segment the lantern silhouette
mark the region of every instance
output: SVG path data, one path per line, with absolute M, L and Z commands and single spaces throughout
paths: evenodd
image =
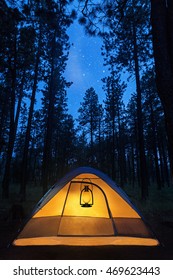
M 83 185 L 85 186 L 81 189 L 80 198 L 80 203 L 81 207 L 92 207 L 92 206 L 94 202 L 93 196 L 93 192 L 91 188 L 87 185 Z

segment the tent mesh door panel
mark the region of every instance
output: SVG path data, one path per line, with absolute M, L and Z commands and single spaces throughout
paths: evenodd
M 106 218 L 86 217 L 71 217 L 63 216 L 61 219 L 60 227 L 59 228 L 58 235 L 69 236 L 110 236 L 114 235 L 114 231 L 112 226 L 112 222 L 110 218 Z
M 107 198 L 105 192 L 101 188 L 101 187 L 87 179 L 84 181 L 72 181 L 70 182 L 63 208 L 60 222 L 59 227 L 57 234 L 61 236 L 106 236 L 110 236 L 115 235 L 114 221 L 113 221 Z M 93 195 L 93 203 L 92 207 L 81 207 L 81 183 L 83 188 L 86 186 L 92 189 Z

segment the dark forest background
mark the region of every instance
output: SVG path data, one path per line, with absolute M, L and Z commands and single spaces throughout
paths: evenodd
M 173 18 L 173 4 L 169 1 L 141 1 L 137 0 L 121 1 L 90 1 L 76 1 L 77 5 L 73 6 L 73 1 L 41 0 L 16 1 L 12 0 L 0 0 L 0 172 L 1 196 L 3 200 L 25 201 L 28 192 L 36 195 L 38 191 L 40 197 L 60 178 L 70 170 L 79 166 L 90 166 L 100 169 L 111 177 L 121 187 L 138 194 L 139 198 L 145 201 L 153 196 L 158 200 L 158 194 L 171 201 L 172 183 L 172 155 L 173 91 L 172 45 L 173 41 L 171 30 Z M 70 46 L 67 30 L 76 18 L 84 26 L 86 33 L 90 36 L 99 36 L 103 38 L 102 50 L 98 50 L 104 58 L 104 64 L 108 71 L 108 75 L 102 80 L 105 99 L 103 103 L 99 103 L 98 94 L 92 86 L 83 93 L 84 97 L 78 112 L 77 120 L 68 113 L 68 105 L 67 92 L 73 81 L 66 81 L 64 74 L 67 65 Z M 136 82 L 136 90 L 125 106 L 123 95 L 128 85 L 120 79 L 123 72 L 128 73 L 128 77 Z M 41 106 L 37 106 L 38 99 Z

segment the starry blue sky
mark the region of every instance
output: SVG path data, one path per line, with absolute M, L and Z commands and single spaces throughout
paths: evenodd
M 100 38 L 96 37 L 91 37 L 86 35 L 83 27 L 79 25 L 77 21 L 68 29 L 68 34 L 70 38 L 70 43 L 72 43 L 70 50 L 69 57 L 65 74 L 66 79 L 71 83 L 72 80 L 73 84 L 68 90 L 68 101 L 69 113 L 75 117 L 78 115 L 77 112 L 80 106 L 80 102 L 83 102 L 83 97 L 85 93 L 88 88 L 93 87 L 98 95 L 99 97 L 99 101 L 101 102 L 105 99 L 105 95 L 102 88 L 103 84 L 101 79 L 107 75 L 105 66 L 103 66 L 103 58 L 101 55 L 101 50 L 102 42 Z
M 72 45 L 70 49 L 69 56 L 65 73 L 66 80 L 69 82 L 73 82 L 73 85 L 67 90 L 68 102 L 69 113 L 73 115 L 74 118 L 78 117 L 78 111 L 80 104 L 83 100 L 84 95 L 87 89 L 93 87 L 98 95 L 101 104 L 105 98 L 105 94 L 102 88 L 103 86 L 101 79 L 109 74 L 107 68 L 102 64 L 104 63 L 103 58 L 101 55 L 101 50 L 102 42 L 101 38 L 97 37 L 91 37 L 85 34 L 84 27 L 80 25 L 76 20 L 71 26 L 68 31 L 69 38 Z M 131 93 L 135 91 L 135 82 L 133 79 L 128 85 L 126 91 L 124 95 L 124 103 L 127 104 Z M 123 75 L 122 78 L 126 83 L 128 75 Z

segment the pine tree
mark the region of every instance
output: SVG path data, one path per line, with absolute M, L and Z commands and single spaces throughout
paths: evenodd
M 3 103 L 4 108 L 2 110 L 1 120 L 1 124 L 3 127 L 4 117 L 4 112 L 9 108 L 9 127 L 8 144 L 6 158 L 5 169 L 3 178 L 2 183 L 2 198 L 8 198 L 9 194 L 10 170 L 12 155 L 13 151 L 17 125 L 18 119 L 15 123 L 15 108 L 16 102 L 17 84 L 17 80 L 18 76 L 17 74 L 18 52 L 18 25 L 22 18 L 22 16 L 16 7 L 15 9 L 7 9 L 8 21 L 8 31 L 10 34 L 8 38 L 6 33 L 3 39 L 3 43 L 6 42 L 7 51 L 4 49 L 1 50 L 3 55 L 4 55 L 3 59 L 8 61 L 8 70 L 5 70 L 3 74 L 5 79 L 8 84 L 7 96 L 4 105 Z M 8 108 L 6 104 L 7 100 L 10 103 Z M 4 20 L 6 21 L 7 19 L 5 16 Z
M 34 107 L 37 89 L 38 85 L 39 75 L 39 68 L 41 52 L 42 32 L 42 23 L 40 23 L 38 39 L 36 50 L 36 53 L 34 71 L 33 84 L 31 98 L 31 102 L 30 102 L 28 118 L 26 131 L 24 148 L 23 153 L 22 163 L 21 174 L 20 193 L 22 201 L 23 200 L 25 200 L 26 191 L 27 175 L 28 156 L 28 152 L 31 135 L 31 128 L 33 117 L 34 111 Z
M 163 106 L 165 116 L 166 128 L 168 139 L 169 155 L 170 159 L 172 178 L 173 176 L 173 116 L 173 56 L 173 37 L 172 33 L 173 19 L 173 2 L 169 0 L 167 1 L 157 0 L 151 0 L 151 19 L 152 27 L 153 43 L 155 64 L 156 78 L 157 90 Z
M 92 163 L 94 163 L 95 159 L 94 152 L 94 143 L 96 132 L 98 129 L 99 123 L 100 111 L 101 109 L 99 105 L 98 96 L 93 87 L 87 89 L 84 96 L 83 101 L 78 111 L 79 113 L 78 121 L 81 129 L 84 127 L 87 134 L 89 135 L 90 149 L 89 161 Z
M 63 74 L 65 70 L 68 53 L 69 46 L 68 39 L 66 32 L 67 27 L 72 23 L 72 19 L 71 15 L 67 15 L 66 10 L 66 5 L 69 3 L 60 3 L 53 1 L 49 1 L 46 12 L 48 17 L 47 18 L 47 28 L 46 32 L 47 44 L 46 57 L 48 66 L 47 67 L 46 88 L 44 94 L 44 101 L 45 123 L 44 149 L 43 151 L 42 178 L 43 192 L 47 191 L 48 183 L 51 178 L 51 164 L 52 150 L 54 131 L 58 132 L 58 128 L 61 126 L 62 120 L 65 116 L 66 104 L 66 89 L 71 85 L 64 79 Z M 55 136 L 59 139 L 59 135 Z
M 159 162 L 160 162 L 159 157 L 159 141 L 158 136 L 161 129 L 162 131 L 163 139 L 166 139 L 166 132 L 164 127 L 163 129 L 164 117 L 164 113 L 162 105 L 158 95 L 156 87 L 154 69 L 148 69 L 142 77 L 141 84 L 142 91 L 143 97 L 143 105 L 145 117 L 145 123 L 144 123 L 147 147 L 147 153 L 150 160 L 148 160 L 151 164 L 149 168 L 150 172 L 150 176 L 152 176 L 156 182 L 159 189 L 164 186 L 164 182 L 161 178 L 161 170 Z M 151 174 L 151 170 L 153 170 L 153 174 Z M 166 148 L 167 151 L 167 147 Z
M 147 56 L 149 61 L 151 56 L 150 51 L 151 39 L 148 35 L 149 29 L 148 20 L 149 22 L 149 6 L 145 3 L 142 7 L 139 2 L 140 1 L 133 0 L 129 3 L 123 7 L 123 17 L 122 12 L 119 8 L 119 14 L 116 10 L 116 16 L 113 10 L 111 15 L 107 23 L 110 29 L 110 30 L 104 37 L 104 47 L 105 51 L 102 55 L 106 55 L 107 63 L 111 64 L 113 60 L 114 65 L 117 65 L 118 69 L 121 70 L 125 67 L 127 71 L 135 76 L 136 83 L 137 99 L 137 117 L 138 131 L 137 129 L 138 137 L 139 160 L 140 162 L 140 175 L 141 195 L 144 200 L 148 195 L 147 165 L 146 162 L 145 148 L 143 126 L 142 100 L 140 78 L 140 71 L 141 67 L 145 67 Z
M 104 86 L 106 96 L 105 105 L 106 118 L 105 119 L 107 139 L 111 144 L 109 148 L 110 150 L 112 171 L 111 175 L 114 180 L 117 176 L 116 175 L 116 169 L 118 168 L 120 179 L 120 183 L 122 187 L 124 180 L 123 168 L 123 164 L 125 171 L 125 167 L 123 159 L 124 159 L 123 134 L 123 121 L 122 123 L 124 113 L 123 110 L 123 103 L 122 99 L 126 86 L 124 82 L 121 82 L 120 75 L 113 69 L 113 65 L 111 65 L 112 70 L 109 76 L 103 79 L 104 84 L 105 82 L 105 88 Z M 118 162 L 118 166 L 116 165 L 116 161 Z M 116 158 L 116 153 L 117 155 L 117 161 Z
M 128 179 L 133 188 L 135 187 L 135 184 L 139 184 L 140 177 L 139 172 L 139 162 L 138 157 L 139 159 L 138 153 L 139 153 L 138 149 L 137 138 L 137 97 L 135 92 L 131 97 L 127 105 L 126 112 L 126 118 L 125 116 L 127 128 L 128 142 L 127 154 L 128 160 Z

